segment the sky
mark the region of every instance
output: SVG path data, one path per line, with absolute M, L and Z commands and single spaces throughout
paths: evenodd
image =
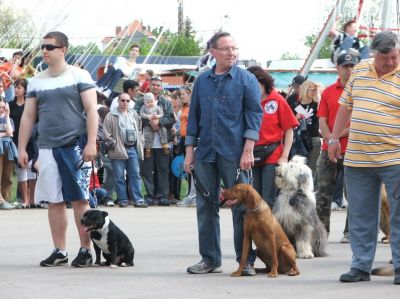
M 278 59 L 286 52 L 303 56 L 307 54 L 308 50 L 304 45 L 305 36 L 311 33 L 318 32 L 323 25 L 336 0 L 198 0 L 183 0 L 183 8 L 184 18 L 189 17 L 198 38 L 203 40 L 203 45 L 219 28 L 230 32 L 235 39 L 239 52 L 240 59 L 254 59 L 264 65 L 267 60 Z M 114 36 L 116 26 L 126 26 L 135 19 L 141 20 L 143 24 L 152 28 L 163 26 L 167 27 L 173 32 L 177 32 L 177 0 L 99 0 L 95 1 L 75 0 L 5 0 L 20 8 L 26 9 L 32 16 L 37 27 L 45 31 L 58 30 L 65 32 L 73 45 L 85 44 L 89 41 L 99 42 L 105 36 Z

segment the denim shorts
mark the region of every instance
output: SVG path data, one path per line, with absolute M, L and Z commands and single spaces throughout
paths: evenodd
M 35 202 L 47 201 L 51 203 L 57 203 L 65 201 L 85 200 L 89 200 L 89 187 L 91 172 L 90 162 L 80 163 L 82 156 L 82 149 L 77 145 L 72 145 L 50 149 L 39 149 L 39 174 L 36 186 L 35 195 Z

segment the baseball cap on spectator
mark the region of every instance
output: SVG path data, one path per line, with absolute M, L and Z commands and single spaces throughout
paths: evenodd
M 359 61 L 358 57 L 350 53 L 342 53 L 337 59 L 337 66 L 350 65 L 357 65 Z
M 295 84 L 300 85 L 302 85 L 305 80 L 306 82 L 306 78 L 304 78 L 304 77 L 300 75 L 296 75 L 293 79 L 291 85 Z

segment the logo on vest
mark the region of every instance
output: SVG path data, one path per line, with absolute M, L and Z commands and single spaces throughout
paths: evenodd
M 278 105 L 276 101 L 274 100 L 272 100 L 265 104 L 264 109 L 265 113 L 270 114 L 272 114 L 276 112 L 278 108 Z

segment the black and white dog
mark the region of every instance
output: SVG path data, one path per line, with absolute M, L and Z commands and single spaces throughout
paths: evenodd
M 277 188 L 280 189 L 279 194 L 274 204 L 273 213 L 287 235 L 289 239 L 295 246 L 298 258 L 309 259 L 309 258 L 326 256 L 327 233 L 316 212 L 316 200 L 314 192 L 312 173 L 311 169 L 305 164 L 306 158 L 299 156 L 295 156 L 287 163 L 283 163 L 276 168 L 276 175 L 275 180 Z
M 96 259 L 95 264 L 99 265 L 103 265 L 101 262 L 101 252 L 103 252 L 103 256 L 106 261 L 104 264 L 113 268 L 117 268 L 117 266 L 134 266 L 133 260 L 134 258 L 134 249 L 131 242 L 125 234 L 110 220 L 107 212 L 99 210 L 87 210 L 80 221 L 86 232 L 90 232 L 90 237 L 93 243 L 96 254 Z

